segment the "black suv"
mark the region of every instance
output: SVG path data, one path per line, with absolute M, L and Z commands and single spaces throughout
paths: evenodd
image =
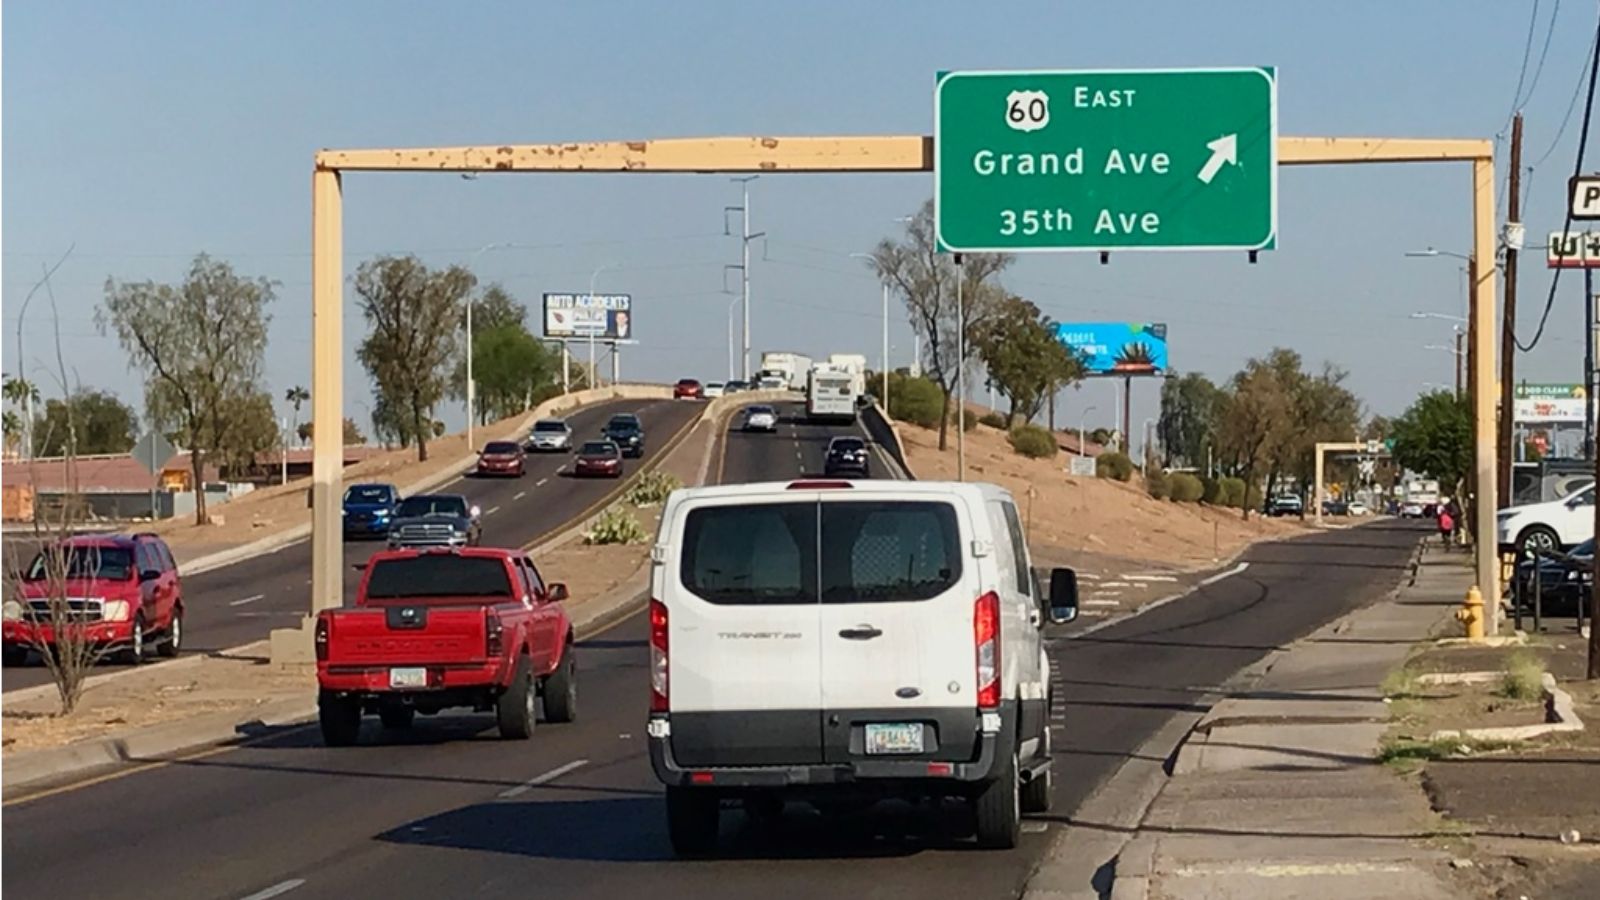
M 829 476 L 841 473 L 855 473 L 864 478 L 870 477 L 867 444 L 861 437 L 834 437 L 830 442 L 825 455 L 824 473 Z
M 625 457 L 642 457 L 645 445 L 645 433 L 641 423 L 636 415 L 629 413 L 622 413 L 613 416 L 602 430 L 602 434 L 618 446 Z

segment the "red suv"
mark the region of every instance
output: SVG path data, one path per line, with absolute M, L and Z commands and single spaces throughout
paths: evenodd
M 40 552 L 24 572 L 20 590 L 3 604 L 3 661 L 8 667 L 25 663 L 30 650 L 45 651 L 56 642 L 54 617 L 74 622 L 87 640 L 117 654 L 122 662 L 138 665 L 153 646 L 162 657 L 176 656 L 181 648 L 184 605 L 176 562 L 166 544 L 152 533 L 129 535 L 99 535 L 75 537 Z M 64 574 L 65 615 L 52 615 L 51 588 L 53 568 Z
M 476 468 L 476 474 L 480 476 L 510 476 L 521 478 L 525 473 L 525 451 L 520 443 L 513 441 L 494 441 L 486 444 L 480 455 Z
M 674 399 L 704 399 L 703 385 L 694 379 L 685 378 L 676 383 L 674 390 Z

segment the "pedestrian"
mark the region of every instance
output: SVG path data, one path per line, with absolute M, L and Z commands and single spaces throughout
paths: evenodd
M 1437 524 L 1443 545 L 1446 550 L 1450 549 L 1453 541 L 1455 526 L 1455 519 L 1452 515 L 1450 505 L 1447 503 L 1437 506 Z
M 1464 510 L 1456 498 L 1451 498 L 1446 505 L 1446 509 L 1452 519 L 1451 544 L 1456 545 L 1464 543 Z

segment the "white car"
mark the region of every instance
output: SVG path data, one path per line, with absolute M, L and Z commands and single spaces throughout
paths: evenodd
M 703 387 L 703 396 L 707 399 L 714 399 L 724 396 L 725 390 L 725 385 L 720 382 L 708 382 Z
M 1594 536 L 1595 512 L 1595 485 L 1590 485 L 1559 500 L 1511 507 L 1497 512 L 1497 541 L 1502 551 L 1517 550 L 1555 551 L 1568 549 Z
M 1400 506 L 1400 514 L 1402 518 L 1422 518 L 1424 515 L 1424 508 L 1420 503 L 1413 501 L 1409 501 Z
M 782 377 L 776 376 L 762 376 L 757 383 L 757 390 L 768 391 L 785 390 L 789 388 L 789 384 Z
M 570 451 L 572 444 L 572 430 L 566 421 L 561 419 L 543 419 L 536 421 L 525 444 L 525 449 L 535 452 L 551 452 Z
M 744 418 L 741 429 L 746 432 L 777 432 L 779 418 L 776 410 L 770 406 L 759 405 L 747 407 L 744 412 Z
M 1352 517 L 1369 515 L 1370 511 L 1363 501 L 1351 501 L 1347 506 L 1346 511 L 1347 515 Z
M 651 698 L 647 730 L 652 769 L 665 785 L 668 832 L 677 852 L 694 855 L 714 850 L 723 802 L 739 803 L 753 817 L 776 817 L 792 799 L 830 810 L 889 798 L 960 798 L 970 801 L 979 846 L 1005 849 L 1017 844 L 1022 814 L 1047 811 L 1051 798 L 1050 675 L 1042 628 L 1077 617 L 1077 579 L 1072 569 L 1053 570 L 1047 594 L 1034 576 L 1016 505 L 1009 493 L 991 484 L 939 482 L 847 482 L 829 479 L 685 489 L 673 493 L 665 505 L 655 548 L 649 613 Z

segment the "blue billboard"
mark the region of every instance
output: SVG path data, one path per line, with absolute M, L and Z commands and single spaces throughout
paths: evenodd
M 1163 374 L 1168 368 L 1167 327 L 1164 323 L 1067 323 L 1056 325 L 1056 338 L 1083 359 L 1088 376 L 1126 376 Z

